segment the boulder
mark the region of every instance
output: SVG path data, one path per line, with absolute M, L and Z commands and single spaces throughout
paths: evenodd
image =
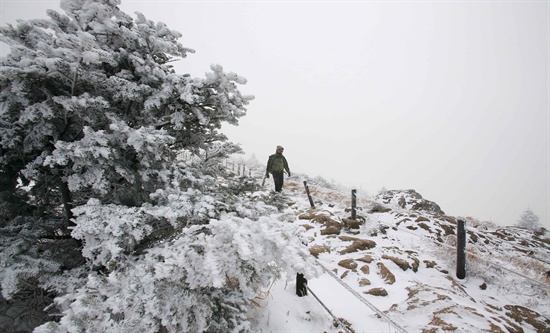
M 426 212 L 433 215 L 439 215 L 443 216 L 445 214 L 438 205 L 434 202 L 424 199 L 419 193 L 412 189 L 406 190 L 390 190 L 380 193 L 373 199 L 384 204 L 389 204 L 401 207 L 402 208 Z

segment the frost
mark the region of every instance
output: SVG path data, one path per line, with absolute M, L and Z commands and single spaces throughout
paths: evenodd
M 161 325 L 169 331 L 191 331 L 222 330 L 232 332 L 250 331 L 250 325 L 244 313 L 247 304 L 259 291 L 260 286 L 273 278 L 279 277 L 282 272 L 301 268 L 309 276 L 319 274 L 318 270 L 302 244 L 290 241 L 299 232 L 296 226 L 281 223 L 270 217 L 258 222 L 234 217 L 229 217 L 206 224 L 185 229 L 178 238 L 160 245 L 146 252 L 138 262 L 119 260 L 118 268 L 105 277 L 93 274 L 89 276 L 86 286 L 69 295 L 58 299 L 67 309 L 59 325 L 44 325 L 40 328 L 43 332 L 60 331 L 69 331 L 71 327 L 80 327 L 85 330 L 113 329 L 117 331 L 125 331 L 129 327 L 137 331 L 150 330 Z M 124 314 L 115 323 L 110 319 L 109 313 Z M 94 210 L 98 203 L 90 201 L 86 210 Z M 95 317 L 93 321 L 80 321 L 84 317 Z M 222 316 L 218 306 L 225 308 Z M 104 246 L 112 248 L 112 243 Z M 286 257 L 282 252 L 290 252 Z M 308 264 L 301 263 L 304 259 Z
M 70 142 L 58 141 L 55 145 L 55 149 L 50 156 L 47 156 L 44 161 L 44 165 L 53 167 L 56 165 L 66 165 L 70 159 L 72 170 L 81 170 L 78 174 L 69 175 L 69 183 L 71 190 L 77 190 L 85 186 L 93 186 L 96 190 L 104 191 L 107 183 L 104 177 L 104 171 L 100 165 L 107 163 L 112 154 L 111 149 L 108 144 L 108 138 L 103 131 L 94 131 L 88 127 L 83 127 L 84 136 L 80 141 Z
M 44 291 L 58 295 L 53 306 L 60 311 L 59 321 L 36 328 L 37 332 L 113 331 L 120 332 L 152 331 L 195 332 L 208 330 L 236 332 L 251 331 L 246 312 L 250 297 L 260 286 L 286 269 L 304 266 L 302 256 L 280 260 L 276 257 L 286 248 L 303 247 L 302 243 L 285 241 L 297 231 L 280 223 L 277 208 L 248 199 L 233 185 L 222 183 L 226 173 L 219 163 L 231 154 L 242 151 L 240 146 L 230 143 L 219 130 L 224 123 L 236 124 L 239 118 L 245 115 L 248 98 L 242 96 L 236 87 L 247 80 L 216 65 L 203 79 L 175 73 L 171 62 L 193 51 L 179 44 L 180 34 L 161 22 L 155 23 L 139 13 L 135 19 L 120 11 L 118 0 L 61 0 L 62 13 L 48 11 L 49 19 L 19 21 L 17 25 L 0 28 L 0 38 L 10 46 L 10 53 L 0 61 L 0 148 L 6 183 L 21 185 L 2 189 L 0 220 L 10 226 L 0 232 L 1 264 L 0 282 L 5 297 L 25 297 Z M 181 161 L 176 157 L 183 152 L 193 156 L 192 160 Z M 20 230 L 9 224 L 21 221 Z M 278 235 L 272 230 L 284 228 Z
M 54 114 L 53 111 L 46 101 L 41 103 L 37 103 L 30 106 L 26 108 L 22 113 L 19 118 L 19 122 L 22 123 L 33 122 L 38 119 L 43 118 L 47 119 L 53 117 Z
M 100 55 L 95 52 L 90 51 L 86 51 L 82 53 L 82 59 L 83 63 L 88 64 L 99 63 L 100 61 Z
M 83 255 L 89 259 L 93 264 L 106 266 L 110 261 L 119 259 L 119 256 L 124 252 L 131 251 L 143 238 L 151 233 L 152 227 L 147 224 L 147 219 L 142 210 L 138 208 L 130 208 L 113 205 L 101 205 L 97 199 L 90 199 L 87 204 L 74 209 L 76 226 L 71 233 L 73 237 L 84 241 Z
M 208 120 L 200 109 L 196 108 L 193 108 L 193 112 L 198 119 L 200 124 L 203 125 L 204 125 L 208 124 Z

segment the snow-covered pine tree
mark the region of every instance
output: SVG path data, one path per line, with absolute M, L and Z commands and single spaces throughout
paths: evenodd
M 516 226 L 529 230 L 537 232 L 538 231 L 542 228 L 541 224 L 539 222 L 539 217 L 529 208 L 527 208 L 527 209 L 523 211 L 516 223 Z
M 64 14 L 49 10 L 47 20 L 19 21 L 17 25 L 0 28 L 0 40 L 9 45 L 12 51 L 0 64 L 0 207 L 0 280 L 3 298 L 26 300 L 40 290 L 53 297 L 62 317 L 37 328 L 36 332 L 99 331 L 105 332 L 218 331 L 248 331 L 249 325 L 244 314 L 249 301 L 267 280 L 276 277 L 284 270 L 312 275 L 316 270 L 299 238 L 300 230 L 279 221 L 276 207 L 258 203 L 256 198 L 235 195 L 230 186 L 221 186 L 219 180 L 224 173 L 218 161 L 241 150 L 218 131 L 223 123 L 237 124 L 252 97 L 242 95 L 236 87 L 246 79 L 215 66 L 203 79 L 175 73 L 170 63 L 192 52 L 177 41 L 182 36 L 162 23 L 154 23 L 138 13 L 135 19 L 119 10 L 120 0 L 61 0 Z M 195 163 L 179 163 L 176 156 L 183 151 L 200 156 Z

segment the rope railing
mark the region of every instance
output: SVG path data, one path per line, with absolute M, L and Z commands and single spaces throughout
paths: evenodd
M 313 201 L 317 202 L 322 201 L 327 202 L 333 205 L 337 204 L 342 206 L 347 207 L 351 200 L 345 196 L 341 189 L 328 188 L 322 184 L 317 183 L 309 179 L 307 184 L 314 189 L 307 195 L 314 200 L 310 200 L 311 206 L 314 207 Z M 340 279 L 332 272 L 318 262 L 324 271 L 326 272 L 343 286 L 364 304 L 383 318 L 391 325 L 395 327 L 397 331 L 406 333 L 405 329 L 396 323 L 383 312 L 362 297 L 354 290 Z M 469 251 L 467 256 L 472 256 L 486 263 L 488 267 L 506 272 L 512 274 L 529 281 L 550 291 L 550 284 L 542 282 L 491 261 Z M 392 228 L 394 227 L 399 230 L 422 239 L 427 240 L 437 245 L 456 250 L 456 247 L 444 243 L 432 237 L 418 234 L 400 226 L 391 226 L 375 217 L 370 216 L 369 219 L 373 219 L 378 223 Z M 334 319 L 348 333 L 350 332 L 345 325 L 337 318 L 309 287 L 306 287 L 310 292 L 321 305 Z M 263 179 L 265 174 L 260 166 L 255 168 L 249 168 L 248 177 Z M 365 206 L 374 202 L 372 198 L 366 197 L 355 192 L 358 203 Z M 237 162 L 237 174 L 246 176 L 246 166 L 239 167 Z M 398 212 L 409 212 L 401 207 L 392 206 L 392 209 Z M 231 162 L 231 169 L 235 172 L 235 162 Z M 294 179 L 288 179 L 289 182 L 299 183 L 294 176 Z M 225 165 L 228 169 L 229 165 L 226 159 Z M 467 228 L 470 231 L 480 231 Z M 341 196 L 340 200 L 336 199 L 337 196 Z M 541 261 L 548 263 L 542 259 Z
M 352 333 L 348 328 L 338 317 L 334 315 L 330 309 L 324 304 L 310 288 L 306 285 L 306 287 L 309 292 L 326 311 L 330 314 L 334 321 L 336 321 L 340 327 L 341 326 L 346 332 L 347 333 Z
M 314 201 L 323 201 L 345 206 L 351 201 L 349 198 L 338 200 L 334 200 L 334 192 L 341 192 L 341 190 L 335 189 L 329 189 L 322 185 L 311 180 L 309 180 L 307 184 L 315 189 L 310 194 Z M 487 263 L 490 267 L 497 268 L 525 279 L 545 288 L 550 290 L 550 284 L 545 283 L 532 278 L 493 262 L 478 255 L 470 252 L 467 253 L 467 254 Z M 396 227 L 397 229 L 420 238 L 427 240 L 437 245 L 447 247 L 455 250 L 455 247 L 441 242 L 434 238 L 422 235 L 420 235 L 400 226 L 390 226 L 376 218 L 374 219 L 379 223 L 391 227 Z M 373 202 L 373 200 L 355 192 L 356 197 L 359 203 L 366 204 Z M 257 168 L 249 168 L 249 176 L 252 177 L 252 171 L 259 175 L 259 179 L 263 178 L 263 172 Z M 246 168 L 243 163 L 242 172 L 241 170 L 235 162 L 231 162 L 234 171 L 236 164 L 239 171 L 244 175 Z M 399 207 L 392 206 L 392 209 L 396 210 L 399 212 L 406 212 L 406 210 Z M 534 259 L 547 263 L 547 261 L 535 257 Z M 479 231 L 471 228 L 466 229 L 470 231 Z M 519 245 L 513 245 L 520 248 L 525 249 L 525 248 Z M 331 194 L 323 194 L 322 191 L 326 191 Z M 227 167 L 229 162 L 225 161 Z
M 525 275 L 503 266 L 486 259 L 474 253 L 466 251 L 468 255 L 476 258 L 489 264 L 489 267 L 497 268 L 507 272 L 518 276 L 532 282 L 546 289 L 550 290 L 550 284 L 545 283 L 534 279 Z M 456 250 L 456 247 L 443 243 L 434 238 L 420 235 L 402 227 L 398 226 L 393 226 L 400 230 L 420 238 L 423 238 L 432 242 L 436 244 Z M 372 202 L 372 199 L 356 194 L 358 199 L 363 199 L 363 203 L 368 202 Z M 392 227 L 383 222 L 376 218 L 375 217 L 376 222 L 385 226 Z M 342 202 L 330 202 L 333 204 L 342 204 Z M 331 189 L 331 191 L 339 191 L 335 189 Z M 404 212 L 405 212 L 405 209 L 400 209 Z M 396 206 L 392 208 L 397 209 Z M 327 198 L 324 199 L 328 202 Z M 317 186 L 314 183 L 313 186 Z M 340 194 L 344 194 L 341 191 Z M 471 229 L 468 230 L 472 231 Z
M 475 254 L 470 252 L 467 253 L 467 254 L 480 260 L 485 262 L 491 266 L 501 269 L 509 273 L 517 275 L 532 282 L 541 286 L 549 290 L 550 290 L 550 285 L 534 279 L 520 273 L 507 268 L 498 264 L 494 263 Z M 430 241 L 435 244 L 440 246 L 447 247 L 456 251 L 456 247 L 440 242 L 435 239 L 421 235 L 419 235 L 411 231 L 401 227 L 397 226 L 396 228 L 402 231 L 423 239 Z M 379 223 L 386 225 L 383 221 L 378 220 Z
M 339 278 L 331 271 L 322 264 L 316 258 L 316 261 L 322 269 L 340 284 L 360 301 L 364 304 L 370 309 L 385 320 L 399 332 L 404 333 L 408 332 L 402 327 L 394 321 L 387 315 L 382 311 L 380 310 L 370 302 L 365 299 L 348 285 Z

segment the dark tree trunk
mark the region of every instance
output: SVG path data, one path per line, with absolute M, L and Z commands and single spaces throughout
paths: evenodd
M 17 191 L 18 173 L 16 168 L 9 164 L 6 164 L 0 171 L 0 226 L 17 216 L 22 215 L 32 215 L 32 208 L 24 199 L 24 197 L 18 195 Z M 0 156 L 3 156 L 3 152 L 0 147 Z
M 73 208 L 71 194 L 67 183 L 59 178 L 59 189 L 61 193 L 64 210 L 65 219 L 68 226 L 74 226 L 75 224 L 72 220 L 73 216 L 72 209 Z

